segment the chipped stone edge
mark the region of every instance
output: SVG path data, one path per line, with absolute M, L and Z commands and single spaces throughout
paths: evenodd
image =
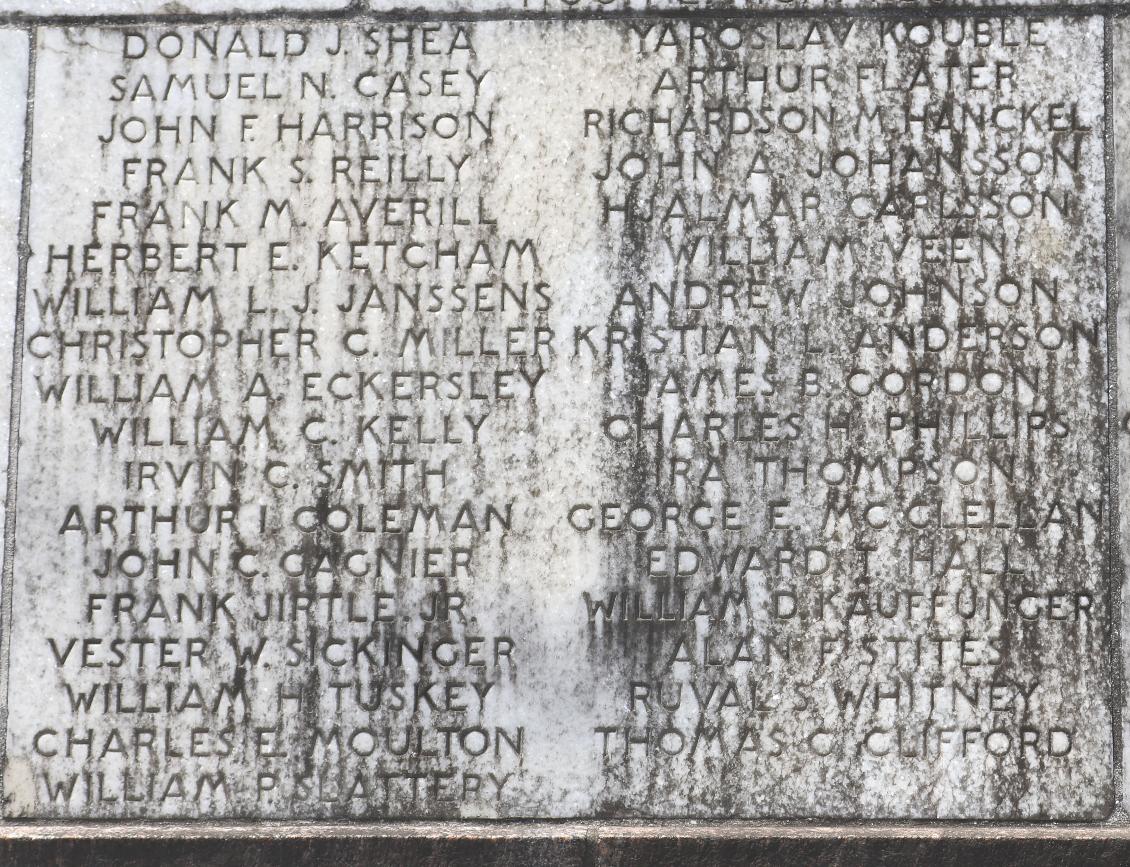
M 14 28 L 28 30 L 41 26 L 133 26 L 192 24 L 250 24 L 281 21 L 309 22 L 543 20 L 611 20 L 649 18 L 700 20 L 732 19 L 859 18 L 891 19 L 1017 17 L 1130 17 L 1130 0 L 945 0 L 875 0 L 796 0 L 796 5 L 777 5 L 785 0 L 614 0 L 597 8 L 551 8 L 561 0 L 312 0 L 313 6 L 300 0 L 282 0 L 269 8 L 244 7 L 236 0 L 219 9 L 213 6 L 221 0 L 199 0 L 203 5 L 193 8 L 194 1 L 168 2 L 144 12 L 137 9 L 138 0 L 109 0 L 112 7 L 78 14 L 59 7 L 34 12 L 32 3 L 0 1 L 0 29 Z
M 201 20 L 236 21 L 249 19 L 264 20 L 293 15 L 316 17 L 347 14 L 361 9 L 360 0 L 250 0 L 251 5 L 245 5 L 238 0 L 90 0 L 0 0 L 0 25 L 69 24 L 152 23 Z M 72 11 L 71 6 L 94 6 L 90 11 Z M 1112 2 L 1130 2 L 1130 0 L 1112 0 Z

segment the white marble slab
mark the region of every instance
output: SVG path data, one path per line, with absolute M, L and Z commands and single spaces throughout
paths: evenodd
M 1113 712 L 1106 492 L 1107 286 L 1102 18 L 1036 20 L 519 21 L 40 28 L 31 197 L 5 787 L 7 815 L 24 818 L 767 817 L 1101 820 L 1114 807 Z

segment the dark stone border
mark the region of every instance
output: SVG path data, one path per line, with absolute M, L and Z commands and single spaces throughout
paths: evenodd
M 451 865 L 514 867 L 695 867 L 741 865 L 946 865 L 950 867 L 1121 865 L 1130 862 L 1130 828 L 1050 825 L 1038 831 L 1014 826 L 897 825 L 875 826 L 750 825 L 746 823 L 699 825 L 555 825 L 538 822 L 537 826 L 508 824 L 454 828 L 440 826 L 294 827 L 272 827 L 195 830 L 181 825 L 151 826 L 143 830 L 106 826 L 71 829 L 22 827 L 15 836 L 0 840 L 0 864 L 135 867 L 217 865 L 260 867 L 342 867 L 362 864 L 377 867 L 432 867 Z

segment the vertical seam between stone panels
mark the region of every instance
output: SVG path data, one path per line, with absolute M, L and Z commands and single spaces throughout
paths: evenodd
M 1122 703 L 1124 688 L 1124 667 L 1122 659 L 1122 619 L 1121 612 L 1123 575 L 1120 546 L 1118 399 L 1118 300 L 1120 291 L 1118 259 L 1117 204 L 1115 192 L 1114 113 L 1115 108 L 1113 56 L 1114 18 L 1109 13 L 1103 18 L 1104 118 L 1104 137 L 1107 295 L 1107 416 L 1106 423 L 1108 514 L 1108 543 L 1107 552 L 1108 596 L 1111 620 L 1110 634 L 1111 694 L 1112 698 L 1113 804 L 1115 811 L 1123 807 L 1123 760 Z
M 28 262 L 31 253 L 28 236 L 29 228 L 30 196 L 38 28 L 32 27 L 27 31 L 29 40 L 20 208 L 18 236 L 18 263 L 12 352 L 13 356 L 9 422 L 8 465 L 7 486 L 5 498 L 4 554 L 2 580 L 2 604 L 0 608 L 0 656 L 3 660 L 3 700 L 0 704 L 0 813 L 4 804 L 10 674 L 10 663 L 16 512 L 22 383 L 24 316 Z

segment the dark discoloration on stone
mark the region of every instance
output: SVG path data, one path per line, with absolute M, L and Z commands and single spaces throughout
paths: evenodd
M 677 534 L 651 528 L 608 535 L 606 561 L 614 564 L 600 597 L 615 613 L 592 624 L 607 648 L 629 655 L 619 696 L 629 713 L 602 720 L 608 785 L 603 815 L 649 815 L 677 791 L 686 811 L 800 816 L 814 810 L 885 812 L 905 795 L 913 815 L 974 815 L 969 800 L 947 806 L 931 771 L 912 781 L 931 761 L 894 768 L 877 756 L 886 749 L 881 707 L 936 679 L 928 660 L 888 664 L 877 649 L 907 636 L 880 624 L 897 624 L 922 551 L 949 563 L 935 591 L 951 599 L 963 593 L 966 610 L 1026 579 L 966 569 L 973 534 L 920 524 L 921 512 L 888 524 L 889 494 L 905 505 L 954 497 L 954 476 L 1000 459 L 978 434 L 923 435 L 933 419 L 952 419 L 956 400 L 948 388 L 905 386 L 952 363 L 992 368 L 1002 357 L 899 347 L 874 336 L 952 317 L 974 331 L 1001 321 L 993 303 L 948 306 L 942 297 L 954 263 L 892 254 L 889 241 L 988 225 L 926 208 L 909 219 L 895 206 L 883 226 L 852 218 L 839 197 L 864 203 L 877 187 L 893 197 L 948 197 L 954 191 L 944 172 L 854 170 L 862 152 L 915 157 L 937 151 L 1023 146 L 1023 135 L 988 141 L 970 127 L 847 124 L 824 117 L 850 106 L 860 83 L 833 74 L 825 90 L 806 81 L 789 88 L 788 29 L 776 31 L 776 48 L 745 49 L 740 25 L 720 38 L 734 50 L 710 49 L 710 28 L 698 30 L 699 43 L 676 25 L 647 24 L 634 34 L 647 63 L 659 56 L 673 65 L 765 62 L 779 74 L 762 136 L 712 138 L 707 165 L 696 164 L 660 133 L 623 135 L 604 141 L 613 172 L 598 185 L 603 199 L 633 213 L 614 240 L 615 325 L 635 352 L 626 351 L 619 394 L 612 390 L 608 412 L 626 431 L 612 457 L 624 475 L 615 504 L 661 523 L 665 507 L 710 502 L 720 487 L 730 498 L 740 532 L 681 526 L 677 538 L 711 563 L 681 580 L 655 569 L 644 583 L 623 576 L 648 571 L 648 556 Z M 1087 429 L 1075 442 L 1086 465 L 1101 467 L 1102 393 L 1102 243 L 1068 253 L 1092 274 L 1084 292 L 1097 350 L 1075 371 L 1096 401 L 1079 415 Z M 735 99 L 720 75 L 681 97 L 677 83 L 655 71 L 656 89 L 619 110 L 657 114 L 677 127 Z M 1046 766 L 992 769 L 983 792 L 994 815 L 1024 815 Z M 1011 620 L 999 626 L 1001 671 L 1032 679 L 1046 670 L 1039 631 Z M 831 70 L 867 64 L 870 24 L 851 22 L 822 34 L 818 54 Z M 726 356 L 710 341 L 729 328 L 768 349 L 745 357 L 746 395 L 725 386 Z M 931 52 L 878 52 L 872 61 L 898 80 L 910 83 Z M 782 135 L 781 126 L 827 123 L 834 168 L 814 169 L 824 149 L 806 137 Z M 999 264 L 991 253 L 970 267 L 985 287 L 1015 278 L 1007 251 Z M 1072 575 L 1093 574 L 1095 595 L 1103 592 L 1102 566 L 1084 547 L 1074 549 Z M 721 274 L 745 291 L 761 293 L 757 303 L 714 303 Z M 1022 472 L 1051 484 L 1036 443 L 1020 446 Z M 967 105 L 968 93 L 915 103 L 936 119 Z M 1104 641 L 1101 619 L 1085 629 L 1092 647 L 1067 667 L 1077 672 Z M 883 515 L 869 527 L 862 511 L 845 529 L 834 515 L 878 503 Z M 898 727 L 899 751 L 922 758 L 914 724 Z M 1015 549 L 1035 553 L 1042 545 L 1040 530 L 1019 530 Z M 806 658 L 806 640 L 815 632 L 828 636 L 831 653 Z M 896 87 L 866 105 L 881 112 L 906 103 Z M 927 729 L 942 725 L 932 709 L 920 705 L 928 754 L 938 753 Z M 766 617 L 779 599 L 800 600 L 793 617 Z M 959 622 L 944 615 L 916 640 L 929 640 Z M 785 531 L 756 508 L 770 500 L 781 509 Z M 831 562 L 804 569 L 804 551 L 828 552 Z M 670 303 L 693 284 L 705 303 Z M 834 758 L 818 755 L 811 737 L 828 738 Z M 866 474 L 896 454 L 899 472 Z M 842 372 L 847 388 L 820 384 L 829 371 Z M 870 772 L 838 773 L 860 755 Z M 960 67 L 963 53 L 950 47 L 938 58 Z M 685 348 L 676 329 L 691 322 L 695 329 Z M 1106 687 L 1082 690 L 1101 707 Z M 1054 392 L 1063 385 L 1054 366 L 1046 368 Z M 876 391 L 913 398 L 875 401 Z M 833 602 L 805 597 L 815 586 Z M 812 372 L 815 390 L 795 389 Z M 1090 221 L 1102 218 L 1098 201 L 1092 200 Z M 689 472 L 675 479 L 673 457 Z M 849 481 L 831 484 L 837 466 Z M 842 702 L 865 695 L 862 708 Z M 798 562 L 782 566 L 782 549 Z M 1072 191 L 1097 187 L 1076 180 Z M 734 190 L 750 198 L 734 206 Z
M 806 833 L 735 835 L 684 834 L 668 837 L 652 834 L 642 838 L 610 829 L 578 835 L 565 834 L 549 839 L 506 839 L 486 835 L 476 839 L 437 835 L 424 838 L 286 839 L 226 840 L 213 839 L 173 840 L 100 839 L 10 840 L 0 842 L 0 856 L 17 862 L 76 867 L 175 865 L 248 865 L 252 867 L 353 865 L 437 867 L 448 865 L 511 867 L 540 864 L 556 867 L 718 867 L 784 864 L 870 865 L 943 865 L 949 867 L 1000 867 L 1025 864 L 1034 867 L 1123 864 L 1130 853 L 1130 843 L 1123 838 L 1103 838 L 1085 834 L 1047 839 L 1010 836 L 1009 831 L 987 832 L 974 837 L 853 832 L 842 836 Z
M 127 840 L 94 843 L 90 841 L 40 842 L 0 842 L 0 859 L 12 859 L 13 863 L 32 863 L 45 865 L 140 867 L 207 864 L 220 866 L 267 867 L 290 865 L 297 867 L 319 867 L 323 865 L 372 865 L 376 867 L 435 867 L 454 864 L 505 867 L 525 867 L 532 864 L 559 865 L 563 867 L 595 867 L 593 847 L 583 842 L 536 841 L 506 842 L 475 840 L 434 839 L 426 842 L 383 839 L 378 841 L 267 841 L 243 842 L 221 841 L 167 841 L 158 845 L 151 841 Z

